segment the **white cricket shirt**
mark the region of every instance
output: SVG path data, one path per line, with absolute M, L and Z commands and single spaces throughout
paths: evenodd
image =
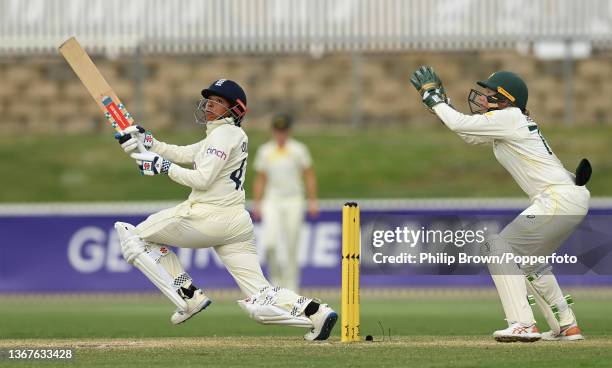
M 524 115 L 520 109 L 514 107 L 493 111 L 480 115 L 465 115 L 452 108 L 445 103 L 437 104 L 433 109 L 440 119 L 452 130 L 468 143 L 473 144 L 492 143 L 495 156 L 500 163 L 512 176 L 525 193 L 531 198 L 543 192 L 550 185 L 575 185 L 573 175 L 565 169 L 563 165 L 553 152 L 540 131 L 536 123 L 529 117 Z
M 246 175 L 248 152 L 248 137 L 242 128 L 234 125 L 232 117 L 207 123 L 206 131 L 207 135 L 205 139 L 192 145 L 184 146 L 171 145 L 155 140 L 150 150 L 177 164 L 193 164 L 193 169 L 184 168 L 178 165 L 171 165 L 168 176 L 177 183 L 193 188 L 188 200 L 195 202 L 219 206 L 245 205 L 245 194 L 243 186 Z
M 305 145 L 295 139 L 289 138 L 282 148 L 273 140 L 262 145 L 257 151 L 254 165 L 256 172 L 263 172 L 266 176 L 267 181 L 264 195 L 266 198 L 293 197 L 298 196 L 303 197 L 304 193 L 303 186 L 303 171 L 312 165 L 312 159 L 308 149 Z

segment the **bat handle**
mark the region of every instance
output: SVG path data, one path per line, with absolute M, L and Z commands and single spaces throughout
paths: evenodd
M 141 143 L 139 139 L 138 141 L 138 148 L 139 152 L 143 153 L 147 151 L 142 142 Z

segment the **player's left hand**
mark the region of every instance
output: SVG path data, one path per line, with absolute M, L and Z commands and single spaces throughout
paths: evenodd
M 412 74 L 410 81 L 421 96 L 424 104 L 431 110 L 436 104 L 447 102 L 448 100 L 447 96 L 441 81 L 431 66 L 422 66 Z
M 161 156 L 155 153 L 151 152 L 146 152 L 142 153 L 133 153 L 129 156 L 136 160 L 137 164 L 143 175 L 151 176 L 161 174 L 167 174 L 172 164 L 170 161 L 165 159 Z
M 144 149 L 148 150 L 152 147 L 153 143 L 153 136 L 151 132 L 139 125 L 133 125 L 128 127 L 120 133 L 116 133 L 115 137 L 118 141 L 124 151 L 129 154 L 138 151 L 140 144 Z

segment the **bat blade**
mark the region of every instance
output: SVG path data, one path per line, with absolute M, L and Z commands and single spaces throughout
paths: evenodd
M 81 46 L 74 36 L 66 41 L 59 47 L 59 51 L 68 63 L 106 117 L 112 127 L 119 132 L 121 132 L 134 123 L 132 116 L 126 109 L 86 52 Z

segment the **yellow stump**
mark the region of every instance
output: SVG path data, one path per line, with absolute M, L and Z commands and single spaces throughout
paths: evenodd
M 359 208 L 357 204 L 353 202 L 348 202 L 343 206 L 342 255 L 342 300 L 341 321 L 342 325 L 341 334 L 341 342 L 360 341 L 360 301 L 359 292 L 360 288 L 359 281 L 360 245 L 360 217 Z

